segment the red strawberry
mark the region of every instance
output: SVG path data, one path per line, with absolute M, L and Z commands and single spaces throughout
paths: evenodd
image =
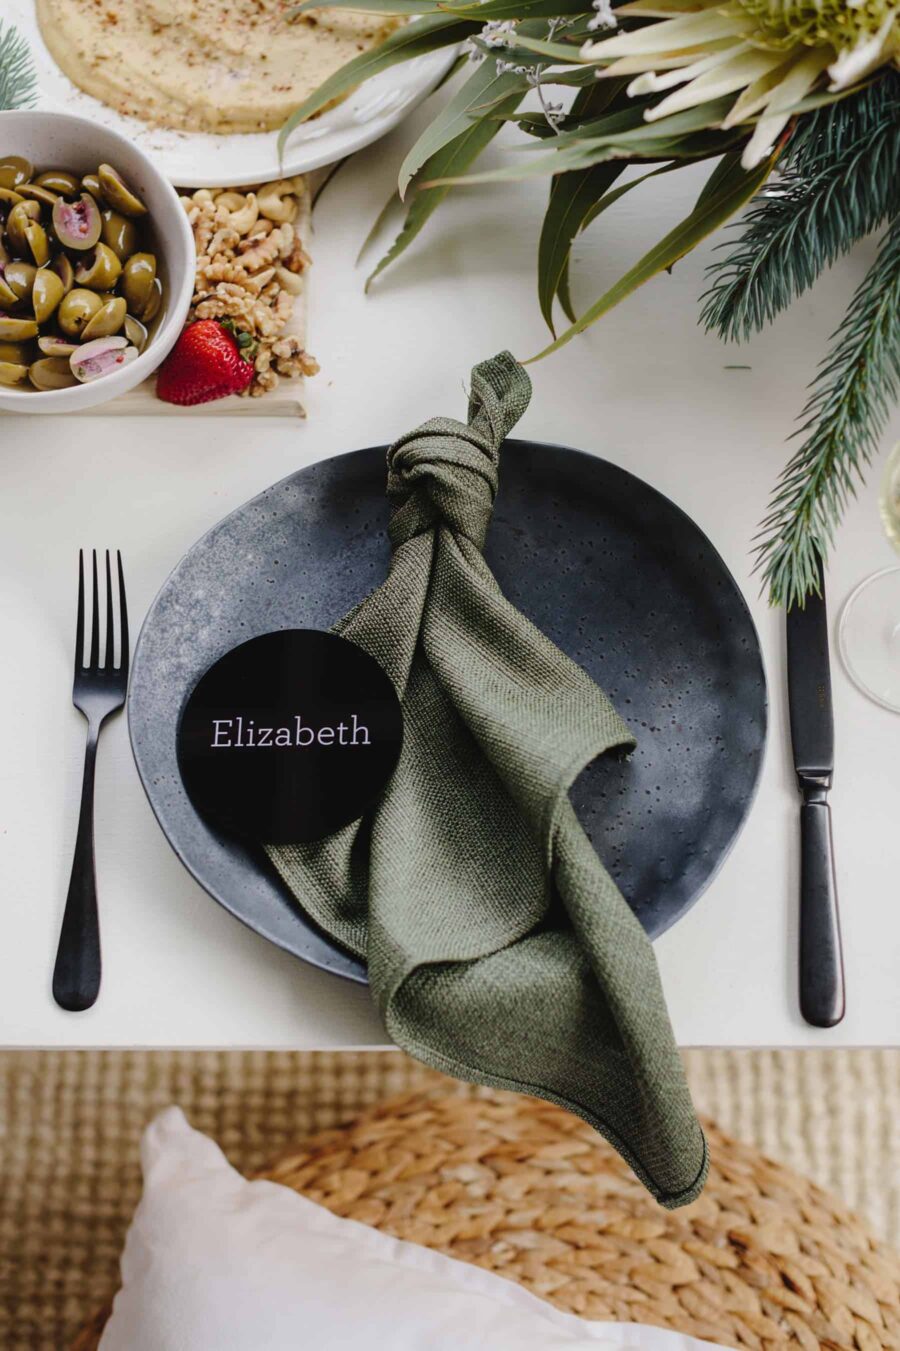
M 186 327 L 158 372 L 156 392 L 159 399 L 178 405 L 190 406 L 212 401 L 241 391 L 248 387 L 254 375 L 254 365 L 242 353 L 251 355 L 255 345 L 249 334 L 236 330 L 233 324 L 216 320 L 197 320 Z

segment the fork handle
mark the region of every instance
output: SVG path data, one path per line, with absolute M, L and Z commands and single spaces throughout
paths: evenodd
M 101 955 L 94 858 L 94 781 L 99 728 L 89 723 L 86 746 L 80 813 L 71 875 L 53 977 L 53 996 L 58 1005 L 69 1011 L 82 1011 L 91 1007 L 97 999 L 101 980 Z

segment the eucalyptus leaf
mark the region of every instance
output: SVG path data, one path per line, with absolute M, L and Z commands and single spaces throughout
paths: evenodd
M 722 151 L 742 135 L 739 129 L 731 133 L 717 133 L 713 139 L 692 145 L 691 134 L 715 127 L 725 100 L 702 106 L 653 123 L 644 122 L 641 109 L 616 110 L 570 131 L 564 129 L 549 142 L 545 139 L 540 146 L 520 146 L 514 153 L 514 161 L 489 171 L 468 175 L 463 178 L 435 180 L 427 186 L 470 185 L 491 182 L 518 181 L 576 169 L 582 169 L 611 160 L 659 161 L 677 158 L 705 158 Z M 554 147 L 549 150 L 543 148 L 549 143 Z
M 483 0 L 480 4 L 441 4 L 441 8 L 462 17 L 471 17 L 486 21 L 521 20 L 541 17 L 552 18 L 584 14 L 585 8 L 584 0 Z
M 538 248 L 538 294 L 541 311 L 548 328 L 555 334 L 552 311 L 554 302 L 571 253 L 572 242 L 581 230 L 591 208 L 625 169 L 625 164 L 613 162 L 558 175 L 552 181 Z
M 495 169 L 455 177 L 423 180 L 424 187 L 476 186 L 487 183 L 523 181 L 615 161 L 631 163 L 657 163 L 674 159 L 683 160 L 710 158 L 728 148 L 735 138 L 728 138 L 723 142 L 695 142 L 669 137 L 649 137 L 637 143 L 626 142 L 613 138 L 602 138 L 557 149 L 543 149 L 547 144 L 555 145 L 558 138 L 545 138 L 538 147 L 515 154 L 514 160 Z
M 564 64 L 592 64 L 596 70 L 596 65 L 591 59 L 580 55 L 583 38 L 582 34 L 581 41 L 565 44 L 542 39 L 516 38 L 521 46 L 528 51 L 550 58 L 556 62 Z
M 488 111 L 499 108 L 508 103 L 510 95 L 517 92 L 523 96 L 528 86 L 523 76 L 512 73 L 497 75 L 495 62 L 487 60 L 475 67 L 468 79 L 432 121 L 407 154 L 399 171 L 398 188 L 401 199 L 405 197 L 409 184 L 424 164 L 444 146 L 454 140 L 475 122 L 483 120 Z
M 498 133 L 502 123 L 492 119 L 485 119 L 470 124 L 455 140 L 441 147 L 422 167 L 421 177 L 454 175 L 471 165 Z M 376 277 L 401 255 L 421 230 L 431 215 L 450 190 L 448 183 L 439 187 L 422 187 L 416 191 L 410 201 L 403 227 L 394 243 L 367 279 L 366 291 Z M 525 95 L 517 93 L 510 96 L 510 111 Z
M 718 126 L 731 104 L 731 98 L 722 98 L 671 115 L 654 122 L 644 121 L 645 103 L 637 104 L 635 100 L 628 100 L 630 106 L 614 111 L 595 121 L 587 121 L 572 130 L 562 130 L 560 140 L 565 143 L 573 139 L 614 136 L 619 143 L 657 138 L 679 138 L 696 131 Z
M 587 214 L 582 226 L 582 231 L 587 229 L 598 217 L 622 197 L 651 178 L 673 171 L 679 167 L 679 161 L 671 161 L 637 177 L 605 193 L 593 206 Z
M 679 167 L 679 161 L 674 161 L 658 168 L 606 193 L 591 209 L 582 224 L 581 230 L 582 234 L 596 218 L 622 196 L 651 177 L 674 170 Z M 570 291 L 571 249 L 560 276 L 557 289 L 557 297 L 566 316 L 572 323 L 577 322 Z
M 281 129 L 278 141 L 279 153 L 283 154 L 286 142 L 292 131 L 301 123 L 373 76 L 393 66 L 447 46 L 455 45 L 480 29 L 480 24 L 439 13 L 434 13 L 398 28 L 376 47 L 360 54 L 329 77 L 292 113 Z
M 538 258 L 538 290 L 540 307 L 546 323 L 553 333 L 552 307 L 555 297 L 560 294 L 564 307 L 568 301 L 568 280 L 572 242 L 585 225 L 590 211 L 627 166 L 619 161 L 557 175 L 552 182 L 540 238 Z M 609 110 L 616 110 L 627 105 L 626 82 L 613 80 L 599 82 L 595 81 L 578 92 L 562 125 L 564 129 L 596 117 Z
M 516 93 L 524 94 L 528 87 L 526 76 L 513 72 L 497 73 L 497 53 L 493 53 L 473 69 L 468 79 L 436 116 L 406 156 L 399 171 L 398 186 L 401 198 L 405 197 L 408 186 L 424 163 L 440 149 L 461 134 L 471 123 L 491 114 L 498 114 L 508 106 L 509 95 Z M 546 20 L 538 19 L 521 24 L 519 32 L 546 31 Z M 515 61 L 514 54 L 504 53 L 504 60 Z
M 670 268 L 746 204 L 765 182 L 774 167 L 775 155 L 751 172 L 744 171 L 739 163 L 732 162 L 720 173 L 716 171 L 717 181 L 714 191 L 701 196 L 691 213 L 646 254 L 560 336 L 531 360 L 538 360 L 559 349 L 617 305 L 640 286 L 662 271 Z
M 387 200 L 373 223 L 358 252 L 356 259 L 356 265 L 360 264 L 363 258 L 375 241 L 392 215 L 402 209 L 403 204 L 400 198 L 399 192 L 395 189 Z
M 390 15 L 418 15 L 435 13 L 447 9 L 439 0 L 329 0 L 329 9 L 348 9 L 365 12 L 382 13 Z M 321 9 L 321 0 L 304 0 L 304 2 L 292 8 L 285 17 L 290 20 L 306 12 Z

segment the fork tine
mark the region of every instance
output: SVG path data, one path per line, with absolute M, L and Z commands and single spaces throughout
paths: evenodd
M 75 665 L 76 673 L 83 667 L 84 661 L 84 569 L 83 550 L 79 549 L 79 556 L 78 597 L 77 608 Z
M 112 670 L 114 658 L 114 624 L 110 553 L 108 548 L 105 552 L 106 596 L 106 637 L 104 666 L 107 671 Z
M 89 664 L 91 669 L 96 669 L 99 663 L 99 610 L 97 556 L 96 548 L 92 552 L 92 609 L 91 640 Z
M 120 668 L 127 673 L 129 668 L 129 634 L 126 596 L 121 552 L 117 550 L 117 564 L 119 587 L 119 602 L 121 635 L 120 648 Z

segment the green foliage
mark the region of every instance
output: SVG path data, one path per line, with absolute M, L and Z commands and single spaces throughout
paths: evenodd
M 538 355 L 543 357 L 557 350 L 618 304 L 640 286 L 662 271 L 669 269 L 715 229 L 728 219 L 750 199 L 771 171 L 773 161 L 769 161 L 749 173 L 742 169 L 738 154 L 725 155 L 690 214 L 671 231 L 562 334 Z
M 867 464 L 871 460 L 888 417 L 890 404 L 900 396 L 900 219 L 895 219 L 882 243 L 877 260 L 855 293 L 841 329 L 833 336 L 833 346 L 814 382 L 798 434 L 804 439 L 782 473 L 758 540 L 758 561 L 774 604 L 802 604 L 805 596 L 817 588 L 817 558 L 832 543 L 835 527 Z
M 501 129 L 503 122 L 476 120 L 452 140 L 443 145 L 423 163 L 421 173 L 427 178 L 433 178 L 444 183 L 466 169 Z M 415 193 L 408 208 L 404 224 L 394 244 L 367 279 L 366 288 L 395 258 L 399 256 L 419 233 L 430 216 L 449 191 L 449 187 L 440 185 L 420 190 Z M 510 111 L 524 95 L 524 90 L 508 95 L 507 105 Z
M 282 134 L 378 70 L 466 37 L 473 60 L 465 80 L 405 157 L 392 206 L 401 200 L 405 216 L 399 233 L 368 281 L 399 259 L 450 191 L 469 184 L 503 184 L 531 178 L 548 179 L 548 200 L 536 255 L 539 308 L 554 339 L 539 355 L 553 353 L 752 204 L 712 270 L 701 321 L 725 339 L 745 340 L 781 313 L 862 237 L 890 225 L 877 263 L 858 291 L 816 380 L 801 420 L 802 443 L 784 470 L 757 541 L 759 563 L 774 603 L 797 604 L 817 584 L 816 556 L 826 549 L 844 506 L 874 449 L 900 378 L 900 261 L 896 219 L 900 205 L 900 73 L 881 68 L 863 88 L 834 90 L 808 82 L 788 106 L 792 115 L 771 158 L 748 172 L 740 164 L 755 120 L 723 128 L 736 96 L 726 91 L 647 121 L 660 92 L 628 96 L 629 77 L 599 76 L 582 51 L 585 38 L 600 36 L 605 0 L 335 0 L 359 10 L 421 16 L 330 78 L 297 112 Z M 579 316 L 572 305 L 571 249 L 579 234 L 647 179 L 703 159 L 717 162 L 693 210 Z M 521 143 L 498 164 L 483 168 L 478 159 L 505 125 L 518 131 Z M 791 12 L 793 26 L 815 14 L 824 23 L 820 0 L 798 0 Z M 620 29 L 652 20 L 653 10 L 620 14 Z M 625 168 L 638 165 L 646 172 L 621 182 Z M 570 322 L 560 334 L 556 327 L 557 305 Z M 758 0 L 766 16 L 789 10 Z M 847 7 L 828 0 L 837 16 Z
M 426 14 L 415 23 L 397 28 L 377 47 L 363 52 L 332 75 L 294 111 L 279 133 L 279 149 L 283 152 L 286 141 L 294 128 L 336 100 L 346 95 L 364 81 L 393 66 L 447 46 L 455 46 L 480 29 L 481 24 L 441 12 Z M 368 6 L 356 5 L 360 9 Z
M 0 19 L 0 110 L 9 110 L 33 106 L 36 95 L 36 76 L 29 45 L 15 28 L 7 26 Z
M 711 269 L 714 283 L 703 299 L 702 322 L 725 338 L 738 341 L 761 329 L 815 282 L 821 272 L 866 235 L 879 228 L 900 208 L 900 76 L 890 74 L 841 102 L 819 109 L 801 122 L 781 158 L 777 180 L 755 203 L 742 221 L 738 243 L 721 246 L 728 254 Z

